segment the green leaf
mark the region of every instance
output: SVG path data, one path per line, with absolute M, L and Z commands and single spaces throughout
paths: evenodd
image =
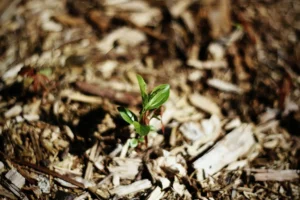
M 45 77 L 49 77 L 52 73 L 52 72 L 51 68 L 44 68 L 40 70 L 39 69 L 38 73 L 47 76 Z
M 170 92 L 170 85 L 166 84 L 162 84 L 153 89 L 149 96 L 149 100 L 146 106 L 145 105 L 145 110 L 150 110 L 158 108 L 164 103 L 168 100 Z
M 129 110 L 123 107 L 119 107 L 117 108 L 121 116 L 127 123 L 132 124 L 135 120 L 136 122 L 137 118 L 135 114 Z
M 150 125 L 150 131 L 156 131 L 156 128 L 152 125 Z
M 129 145 L 130 147 L 134 148 L 138 146 L 138 140 L 134 138 L 132 138 L 131 140 L 130 138 Z
M 144 137 L 138 137 L 138 141 L 140 142 L 144 142 L 145 141 Z
M 150 131 L 151 127 L 150 129 L 150 126 L 145 125 L 141 124 L 138 122 L 134 121 L 133 124 L 135 128 L 135 130 L 139 135 L 143 136 L 147 135 Z
M 139 83 L 140 91 L 142 97 L 143 107 L 147 104 L 148 100 L 147 89 L 147 85 L 142 77 L 143 76 L 141 76 L 137 74 L 136 77 L 137 75 L 138 83 Z
M 34 79 L 30 77 L 25 77 L 23 83 L 25 88 L 29 87 L 32 83 L 33 83 Z

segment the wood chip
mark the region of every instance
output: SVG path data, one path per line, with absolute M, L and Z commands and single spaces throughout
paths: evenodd
M 158 200 L 162 198 L 164 194 L 164 193 L 158 185 L 151 193 L 147 198 L 147 200 Z
M 22 111 L 22 107 L 20 105 L 16 105 L 14 106 L 4 113 L 5 118 L 11 118 L 19 115 Z
M 162 189 L 166 189 L 166 188 L 170 187 L 171 183 L 169 179 L 163 177 L 159 177 L 159 181 L 161 182 L 162 188 Z
M 88 93 L 99 96 L 101 97 L 111 99 L 109 100 L 114 101 L 131 105 L 136 105 L 140 103 L 142 101 L 141 100 L 137 93 L 133 92 L 121 92 L 113 90 L 110 88 L 103 88 L 96 84 L 93 84 L 85 82 L 76 82 L 76 86 L 82 91 Z M 73 95 L 76 97 L 79 95 Z
M 232 84 L 228 82 L 223 81 L 219 79 L 209 79 L 207 82 L 209 86 L 213 87 L 225 92 L 231 92 L 239 94 L 242 94 L 243 92 L 243 90 L 236 85 Z
M 0 176 L 0 184 L 4 186 L 4 187 L 9 189 L 14 195 L 20 199 L 25 200 L 29 200 L 28 198 L 16 185 L 12 184 L 10 180 L 5 177 Z M 4 192 L 0 192 L 3 193 L 4 193 L 5 196 L 10 196 Z
M 19 63 L 21 64 L 17 64 L 17 65 L 12 67 L 2 75 L 2 78 L 5 80 L 9 78 L 13 78 L 17 76 L 19 72 L 22 68 L 24 65 L 23 63 Z
M 198 159 L 193 163 L 193 167 L 199 171 L 204 170 L 205 178 L 209 175 L 213 175 L 220 170 L 225 166 L 235 161 L 240 157 L 245 155 L 255 143 L 252 131 L 252 126 L 244 124 L 229 133 L 220 141 L 207 153 L 203 156 Z
M 223 46 L 221 44 L 217 43 L 211 43 L 208 48 L 209 53 L 211 54 L 214 60 L 223 60 L 225 54 L 225 50 Z
M 30 121 L 38 121 L 40 117 L 39 115 L 35 114 L 26 114 L 28 115 L 24 114 L 23 116 L 25 120 Z
M 80 26 L 84 24 L 85 23 L 83 19 L 82 18 L 74 17 L 69 15 L 63 14 L 59 14 L 61 15 L 57 15 L 53 16 L 54 20 L 61 24 L 65 26 Z
M 68 136 L 71 141 L 75 140 L 74 139 L 74 134 L 70 128 L 69 126 L 65 125 L 63 127 L 67 136 Z
M 257 169 L 259 170 L 252 169 L 249 170 L 253 172 L 257 171 L 254 175 L 255 180 L 258 181 L 293 181 L 300 180 L 300 171 L 298 170 L 281 170 L 263 169 Z
M 222 116 L 221 111 L 221 110 L 217 104 L 208 98 L 202 95 L 195 93 L 191 95 L 190 94 L 189 99 L 192 104 L 193 105 L 210 114 L 220 116 L 218 117 Z
M 187 66 L 188 65 L 197 69 L 204 70 L 211 70 L 216 69 L 227 68 L 227 62 L 225 61 L 208 61 L 192 60 L 188 60 L 187 62 Z
M 141 161 L 140 159 L 124 158 L 117 158 L 117 157 L 113 159 L 117 164 L 118 165 L 109 166 L 108 169 L 111 173 L 118 176 L 119 178 L 124 179 L 134 180 L 136 176 L 139 172 L 139 168 L 141 165 Z
M 151 182 L 147 179 L 142 179 L 144 180 L 137 181 L 129 185 L 124 185 L 118 186 L 110 190 L 111 195 L 112 194 L 115 194 L 121 197 L 130 194 L 140 192 L 146 189 L 148 189 L 153 186 L 152 185 Z
M 178 1 L 176 2 L 178 3 L 174 4 L 173 5 L 170 9 L 170 13 L 176 18 L 181 15 L 181 14 L 185 12 L 186 9 L 190 6 L 193 1 L 191 0 L 187 0 L 183 1 Z
M 99 50 L 105 53 L 109 52 L 110 50 L 114 48 L 114 44 L 117 40 L 120 44 L 120 45 L 125 47 L 130 46 L 134 46 L 139 44 L 144 41 L 145 41 L 146 37 L 141 31 L 137 31 L 137 30 L 126 27 L 122 27 L 122 28 L 117 29 L 112 32 L 106 36 L 103 40 L 99 42 L 97 46 L 98 46 Z
M 183 196 L 185 191 L 185 187 L 182 183 L 181 185 L 176 177 L 175 180 L 173 184 L 173 188 L 174 192 L 180 195 L 181 196 Z
M 209 119 L 205 119 L 201 121 L 201 125 L 199 130 L 198 128 L 198 130 L 201 136 L 195 141 L 194 141 L 192 145 L 186 145 L 187 149 L 187 153 L 191 156 L 191 160 L 206 150 L 213 145 L 216 140 L 222 135 L 221 128 L 221 123 L 220 118 L 214 115 Z
M 236 118 L 232 120 L 226 124 L 224 128 L 227 130 L 230 130 L 240 126 L 241 124 L 241 120 L 238 118 Z
M 9 170 L 6 174 L 5 177 L 11 181 L 11 183 L 12 183 L 20 189 L 24 186 L 25 182 L 25 178 L 15 169 L 13 169 Z
M 82 102 L 87 103 L 102 104 L 102 98 L 97 97 L 93 96 L 88 96 L 78 92 L 76 92 L 70 89 L 66 89 L 62 91 L 61 90 L 60 96 L 64 98 L 68 98 L 70 100 Z

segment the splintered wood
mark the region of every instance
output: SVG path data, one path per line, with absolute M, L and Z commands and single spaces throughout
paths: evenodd
M 263 169 L 250 169 L 246 171 L 248 171 L 254 173 L 254 177 L 256 181 L 292 181 L 299 180 L 300 178 L 300 171 L 298 170 L 281 170 Z
M 146 189 L 148 189 L 152 186 L 151 182 L 147 179 L 145 179 L 143 180 L 137 181 L 129 185 L 119 186 L 116 187 L 111 190 L 110 189 L 110 193 L 115 194 L 122 197 L 123 196 L 130 194 L 135 193 L 142 191 Z
M 246 155 L 247 153 L 255 143 L 254 139 L 251 125 L 244 124 L 229 133 L 220 141 L 208 152 L 193 163 L 193 167 L 197 170 L 200 180 L 205 178 L 205 177 L 213 175 L 227 165 L 241 157 Z M 201 174 L 203 170 L 203 175 Z

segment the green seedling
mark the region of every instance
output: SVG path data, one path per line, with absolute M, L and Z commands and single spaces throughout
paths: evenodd
M 46 68 L 38 70 L 35 69 L 31 67 L 23 67 L 19 73 L 19 75 L 23 76 L 24 80 L 24 86 L 27 88 L 31 88 L 33 92 L 37 92 L 41 90 L 47 91 L 47 90 L 49 87 L 49 83 L 50 81 L 48 77 L 51 75 L 52 71 L 50 68 Z
M 122 107 L 118 107 L 118 110 L 122 118 L 128 123 L 133 125 L 134 129 L 137 134 L 137 137 L 130 140 L 130 146 L 134 148 L 141 142 L 145 142 L 145 138 L 151 130 L 154 130 L 154 127 L 149 124 L 152 118 L 156 118 L 162 120 L 163 107 L 162 105 L 168 100 L 170 92 L 170 85 L 166 84 L 163 84 L 156 87 L 149 93 L 147 93 L 147 85 L 144 80 L 140 75 L 137 75 L 137 79 L 139 84 L 142 101 L 142 107 L 139 113 L 139 118 L 133 112 L 126 108 Z M 164 127 L 162 123 L 162 130 L 164 133 Z

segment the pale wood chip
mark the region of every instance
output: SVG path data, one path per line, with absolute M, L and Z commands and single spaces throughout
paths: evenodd
M 162 188 L 162 189 L 166 189 L 166 188 L 170 187 L 171 183 L 170 180 L 164 177 L 159 177 L 159 181 L 161 182 Z
M 98 155 L 97 156 L 98 152 L 97 149 L 99 148 L 98 146 L 98 142 L 96 142 L 91 149 L 88 156 L 91 161 L 88 161 L 85 173 L 84 179 L 87 180 L 92 180 L 94 166 L 92 161 L 96 160 L 95 159 Z
M 209 119 L 205 119 L 201 121 L 201 125 L 199 130 L 197 131 L 200 131 L 201 138 L 200 136 L 192 145 L 186 145 L 188 154 L 192 157 L 190 159 L 194 158 L 213 145 L 216 140 L 222 135 L 220 118 L 215 115 L 214 115 Z
M 23 116 L 25 120 L 30 121 L 38 121 L 40 117 L 39 115 L 35 114 L 24 114 Z
M 187 66 L 188 65 L 197 69 L 203 70 L 208 69 L 214 69 L 227 68 L 227 62 L 222 60 L 220 61 L 208 61 L 192 60 L 188 60 L 187 62 Z
M 102 104 L 102 98 L 97 97 L 93 96 L 88 96 L 78 92 L 72 91 L 74 90 L 67 89 L 62 91 L 61 90 L 60 96 L 64 98 L 68 98 L 70 100 L 82 102 L 87 103 Z
M 58 32 L 62 31 L 63 27 L 62 25 L 51 20 L 51 16 L 52 17 L 49 11 L 47 10 L 43 12 L 40 17 L 41 22 L 41 26 L 44 31 L 54 32 Z
M 215 88 L 225 92 L 231 92 L 239 94 L 242 94 L 243 92 L 243 90 L 236 85 L 233 84 L 228 82 L 222 81 L 223 80 L 212 78 L 214 79 L 210 79 L 207 81 L 208 85 Z
M 244 124 L 229 133 L 220 141 L 207 153 L 203 156 L 198 159 L 193 163 L 193 167 L 199 171 L 205 170 L 204 171 L 205 176 L 214 174 L 220 170 L 225 166 L 235 161 L 240 157 L 248 153 L 251 148 L 255 143 L 251 126 L 247 124 Z M 197 177 L 200 179 L 201 181 L 201 177 Z
M 187 122 L 183 124 L 182 124 L 179 129 L 184 136 L 188 139 L 192 141 L 194 141 L 198 140 L 202 135 L 203 138 L 203 133 L 201 131 L 201 126 L 200 128 L 199 124 L 192 122 Z
M 265 169 L 259 170 L 258 168 L 258 172 L 254 174 L 254 177 L 256 181 L 291 181 L 300 180 L 300 170 L 279 170 Z M 252 171 L 256 171 L 254 170 L 249 170 Z
M 225 50 L 223 46 L 221 44 L 215 42 L 211 43 L 208 47 L 208 50 L 209 52 L 212 56 L 214 60 L 221 60 L 223 59 L 225 54 Z
M 147 198 L 147 200 L 158 200 L 162 198 L 164 194 L 164 193 L 158 185 L 150 194 Z
M 97 45 L 98 49 L 103 52 L 106 53 L 113 49 L 114 45 L 114 44 L 116 41 L 120 42 L 120 45 L 124 47 L 131 46 L 135 46 L 146 40 L 146 38 L 145 34 L 140 31 L 126 27 L 121 27 L 123 28 L 116 29 L 109 34 L 100 41 Z
M 20 199 L 25 200 L 29 200 L 25 194 L 14 184 L 12 183 L 10 179 L 8 179 L 5 177 L 0 176 L 0 181 L 1 185 L 2 185 L 8 189 L 16 196 Z M 0 193 L 2 193 L 6 196 L 9 196 L 6 191 L 4 192 L 3 193 L 0 189 Z M 25 183 L 25 180 L 24 181 Z
M 277 120 L 273 120 L 269 121 L 266 123 L 259 125 L 255 128 L 255 132 L 265 132 L 271 129 L 273 129 L 277 127 L 278 127 L 279 123 L 279 121 Z
M 99 64 L 97 67 L 98 69 L 102 74 L 105 79 L 107 79 L 111 78 L 112 73 L 114 72 L 118 65 L 118 62 L 113 60 L 108 60 L 103 63 Z
M 122 146 L 123 147 L 121 144 L 117 144 L 117 146 L 111 153 L 110 151 L 109 157 L 113 158 L 117 156 L 122 150 Z
M 22 107 L 20 105 L 16 105 L 14 106 L 8 110 L 4 113 L 5 118 L 11 118 L 19 115 L 22 111 Z
M 190 32 L 193 32 L 194 31 L 196 27 L 195 22 L 193 19 L 193 14 L 189 11 L 186 10 L 185 12 L 181 13 L 182 20 L 183 20 Z
M 221 122 L 219 117 L 215 115 L 213 115 L 210 119 L 206 119 L 202 120 L 200 124 L 198 124 L 194 122 L 187 122 L 181 125 L 179 129 L 184 136 L 188 139 L 192 141 L 197 141 L 198 145 L 200 145 L 204 143 L 206 143 L 214 138 L 215 138 L 216 134 L 220 134 L 221 126 Z
M 117 176 L 122 179 L 128 179 L 133 180 L 136 176 L 138 174 L 139 170 L 138 170 L 141 164 L 141 159 L 125 158 L 119 158 L 115 157 L 113 160 L 115 161 L 117 165 L 109 166 L 108 169 L 114 176 L 114 177 Z
M 232 120 L 226 124 L 224 128 L 227 130 L 233 129 L 240 126 L 241 124 L 241 120 L 238 118 L 236 118 Z
M 12 183 L 20 189 L 24 186 L 25 182 L 25 178 L 15 169 L 13 169 L 9 170 L 6 174 L 5 177 L 11 181 L 11 183 Z
M 181 185 L 176 177 L 175 180 L 173 184 L 173 191 L 181 196 L 183 196 L 185 191 L 185 187 L 182 183 Z
M 193 105 L 208 113 L 213 115 L 214 114 L 220 117 L 221 116 L 222 116 L 220 107 L 217 104 L 207 97 L 204 96 L 196 93 L 195 93 L 191 95 L 190 94 L 189 99 L 192 104 Z
M 63 127 L 67 136 L 68 136 L 71 141 L 75 140 L 74 139 L 74 134 L 72 130 L 71 130 L 69 126 L 65 125 Z
M 115 194 L 121 197 L 130 194 L 140 192 L 146 189 L 148 189 L 153 186 L 152 185 L 151 182 L 147 179 L 142 179 L 144 180 L 137 181 L 129 185 L 124 185 L 118 186 L 110 190 L 111 195 L 112 194 Z
M 177 3 L 173 4 L 173 5 L 170 9 L 170 13 L 171 13 L 173 17 L 177 18 L 179 16 L 183 13 L 185 12 L 185 10 L 194 2 L 191 0 L 187 0 L 183 1 L 177 1 Z
M 143 27 L 148 25 L 155 24 L 161 20 L 162 16 L 161 17 L 161 12 L 159 9 L 153 8 L 149 8 L 142 12 L 135 12 L 130 14 L 129 19 L 134 23 L 139 26 L 141 26 Z
M 91 199 L 91 197 L 89 193 L 87 192 L 85 192 L 79 196 L 73 199 L 76 200 L 80 200 Z
M 2 75 L 2 78 L 5 80 L 11 78 L 13 78 L 17 76 L 19 72 L 22 68 L 24 65 L 23 63 L 21 63 L 17 64 L 18 65 L 12 67 Z
M 125 158 L 129 148 L 129 145 L 130 139 L 128 139 L 125 144 L 126 145 L 123 145 L 120 156 L 120 158 Z
M 237 161 L 233 162 L 226 167 L 227 170 L 236 170 L 244 167 L 248 165 L 248 160 L 239 160 L 241 161 Z

